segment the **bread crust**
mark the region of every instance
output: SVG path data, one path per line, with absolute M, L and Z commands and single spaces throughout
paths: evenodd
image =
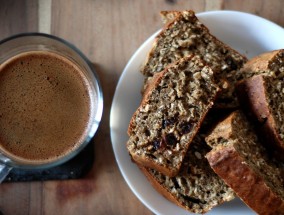
M 177 175 L 180 167 L 177 167 L 179 168 L 175 170 L 173 169 L 169 169 L 168 167 L 160 165 L 158 165 L 154 163 L 146 157 L 142 157 L 130 152 L 130 156 L 139 167 L 146 167 L 154 169 L 160 172 L 165 175 L 170 176 L 168 177 L 173 177 Z
M 277 132 L 277 128 L 275 120 L 272 113 L 271 113 L 269 105 L 267 100 L 268 96 L 266 92 L 265 79 L 264 75 L 258 75 L 251 78 L 241 81 L 236 85 L 236 89 L 237 95 L 241 105 L 245 112 L 252 121 L 256 124 L 256 128 L 259 130 L 258 132 L 264 139 L 263 143 L 265 144 L 269 151 L 273 152 L 279 159 L 284 160 L 284 143 L 281 139 L 279 133 Z M 272 54 L 274 53 L 270 53 L 269 56 Z
M 156 73 L 148 84 L 145 90 L 141 101 L 139 106 L 133 115 L 130 121 L 127 132 L 128 132 L 129 137 L 130 136 L 132 128 L 133 128 L 133 123 L 134 119 L 138 113 L 139 107 L 147 104 L 149 100 L 149 94 L 150 94 L 152 90 L 154 90 L 157 85 L 158 87 L 158 85 L 162 78 L 166 70 L 165 68 L 165 70 L 159 73 Z M 189 57 L 188 59 L 190 59 Z
M 150 76 L 146 74 L 149 72 L 147 66 L 146 66 L 149 60 L 150 59 L 151 59 L 155 52 L 155 49 L 159 40 L 160 40 L 160 37 L 165 34 L 166 30 L 172 28 L 173 25 L 175 25 L 175 22 L 184 18 L 182 12 L 176 11 L 171 11 L 169 12 L 161 12 L 162 16 L 165 15 L 165 20 L 165 24 L 161 31 L 156 37 L 154 40 L 152 47 L 150 51 L 147 55 L 146 59 L 143 66 L 142 67 L 141 72 L 145 77 Z M 184 11 L 184 13 L 186 13 L 190 14 L 191 21 L 193 22 L 198 19 L 197 18 L 195 15 L 196 14 L 192 11 L 191 10 L 187 11 Z M 208 27 L 207 29 L 203 24 L 202 26 L 206 32 L 207 31 L 209 33 Z M 168 19 L 166 18 L 167 16 L 171 16 L 172 13 L 172 19 Z M 164 69 L 169 66 L 168 64 Z M 145 83 L 148 84 L 148 81 Z M 154 76 L 156 74 L 155 72 Z M 192 55 L 191 53 L 190 55 Z M 147 85 L 146 86 L 147 88 Z
M 206 155 L 210 165 L 217 174 L 224 180 L 226 184 L 230 186 L 236 193 L 248 206 L 254 210 L 259 214 L 264 215 L 274 215 L 284 214 L 284 203 L 282 199 L 274 193 L 256 173 L 251 169 L 249 167 L 235 149 L 232 145 L 230 146 L 224 146 L 210 152 Z
M 174 169 L 161 165 L 159 165 L 146 157 L 143 157 L 138 155 L 134 153 L 129 152 L 132 159 L 139 165 L 154 169 L 160 172 L 165 175 L 170 176 L 168 177 L 173 177 L 177 175 L 182 164 L 182 162 L 180 162 L 179 166 L 178 166 Z M 194 137 L 197 133 L 200 128 L 202 123 L 204 120 L 205 116 L 212 107 L 213 103 L 212 104 L 204 114 L 204 117 L 202 118 L 201 119 L 196 126 L 195 132 L 194 130 L 190 139 L 189 138 L 187 149 L 186 148 L 182 154 L 183 158 L 184 157 Z M 128 130 L 128 131 L 130 135 L 130 130 L 132 126 L 131 124 L 134 119 L 132 117 Z
M 214 71 L 216 80 L 220 88 L 224 89 L 219 95 L 216 101 L 214 108 L 233 109 L 238 107 L 238 102 L 234 95 L 234 88 L 235 80 L 233 80 L 238 71 L 247 60 L 247 58 L 219 40 L 213 35 L 211 34 L 209 30 L 205 25 L 198 21 L 198 19 L 195 15 L 194 11 L 189 10 L 181 11 L 176 11 L 162 11 L 161 14 L 162 19 L 165 25 L 159 35 L 155 39 L 153 46 L 148 55 L 141 69 L 141 73 L 145 76 L 144 89 L 146 88 L 149 80 L 150 80 L 154 73 L 158 73 L 160 69 L 166 67 L 167 61 L 161 62 L 159 63 L 163 66 L 157 66 L 157 62 L 153 61 L 153 60 L 159 51 L 160 45 L 167 36 L 172 28 L 173 30 L 176 25 L 183 22 L 192 23 L 198 27 L 191 27 L 193 31 L 201 31 L 197 33 L 203 36 L 193 40 L 188 41 L 189 44 L 183 47 L 179 47 L 176 51 L 172 52 L 173 54 L 166 57 L 174 58 L 178 61 L 178 56 L 183 55 L 187 56 L 186 52 L 180 53 L 181 50 L 187 50 L 189 54 L 193 54 L 198 55 L 207 62 L 207 63 Z M 214 47 L 219 47 L 215 50 L 224 50 L 218 54 L 218 61 L 215 57 L 207 58 L 210 53 L 204 53 L 197 48 L 191 47 L 191 43 L 201 43 L 202 50 L 209 48 L 203 44 L 202 45 L 203 37 L 211 41 Z M 153 69 L 153 65 L 155 62 L 157 69 Z
M 162 195 L 167 199 L 178 206 L 185 209 L 186 210 L 196 213 L 198 213 L 198 212 L 185 206 L 181 201 L 177 201 L 179 200 L 170 192 L 169 192 L 167 188 L 161 184 L 156 180 L 155 179 L 149 172 L 145 167 L 138 165 L 140 169 L 143 173 L 154 188 L 154 189 Z M 207 208 L 203 210 L 202 209 L 202 213 L 207 213 L 210 209 L 211 208 Z
M 138 166 L 147 166 L 147 167 L 155 169 L 160 172 L 171 177 L 172 177 L 178 174 L 178 170 L 180 166 L 175 170 L 162 165 L 158 165 L 151 160 L 146 157 L 143 157 L 129 151 L 129 153 L 131 157 Z M 130 121 L 128 128 L 128 134 L 130 137 L 134 122 L 136 116 L 139 111 L 139 107 L 147 104 L 149 100 L 149 96 L 152 90 L 158 85 L 166 71 L 166 68 L 165 70 L 159 73 L 155 74 L 147 86 L 143 95 L 143 97 L 139 106 L 133 115 Z M 192 57 L 190 56 L 188 59 Z
M 185 57 L 177 62 L 175 62 L 169 65 L 161 72 L 154 75 L 151 81 L 148 85 L 145 91 L 141 102 L 140 105 L 135 112 L 132 117 L 129 124 L 128 129 L 128 135 L 131 136 L 131 133 L 134 127 L 134 122 L 137 115 L 141 106 L 145 106 L 149 102 L 149 98 L 151 93 L 159 84 L 165 73 L 168 72 L 168 68 L 173 67 L 171 66 L 176 65 L 180 62 L 185 61 L 189 61 L 193 59 L 199 59 L 197 60 L 203 63 L 203 61 L 199 58 L 194 56 L 194 55 L 190 55 L 186 57 Z M 176 176 L 177 175 L 182 164 L 182 162 L 178 163 L 180 164 L 174 168 L 170 168 L 164 165 L 153 162 L 153 161 L 145 156 L 138 155 L 132 151 L 128 150 L 132 158 L 137 164 L 151 168 L 156 170 L 167 176 L 172 177 Z M 206 115 L 210 109 L 211 109 L 219 91 L 219 89 L 216 84 L 216 88 L 217 92 L 212 100 L 208 105 L 207 109 L 203 111 L 203 115 L 197 123 L 196 122 L 195 128 L 192 132 L 192 135 L 189 137 L 187 147 L 186 149 L 179 153 L 184 158 L 185 155 L 188 148 L 194 137 L 200 128 L 201 125 Z M 209 68 L 204 62 L 203 66 Z
M 176 177 L 169 177 L 159 172 L 141 165 L 134 161 L 150 182 L 153 187 L 168 200 L 181 207 L 191 212 L 200 214 L 206 213 L 214 207 L 228 201 L 231 201 L 235 196 L 234 192 L 228 187 L 225 184 L 214 172 L 210 167 L 204 155 L 209 152 L 211 148 L 204 142 L 204 134 L 202 130 L 204 131 L 208 128 L 211 122 L 211 118 L 209 122 L 205 122 L 205 130 L 202 127 L 194 138 L 186 154 L 179 172 Z
M 249 73 L 261 71 L 265 71 L 269 69 L 271 61 L 279 54 L 283 52 L 284 50 L 282 49 L 280 50 L 276 50 L 269 52 L 264 53 L 260 55 L 256 56 L 252 58 L 247 62 L 245 63 L 243 67 L 240 71 L 243 73 Z
M 178 15 L 182 13 L 181 11 L 161 11 L 160 14 L 161 18 L 163 23 L 166 24 L 170 22 L 175 19 Z
M 154 188 L 167 199 L 177 205 L 183 208 L 185 207 L 180 201 L 179 202 L 175 196 L 174 196 L 169 192 L 168 192 L 166 187 L 165 187 L 156 180 L 153 177 L 144 166 L 138 165 L 138 166 L 143 173 L 149 181 Z

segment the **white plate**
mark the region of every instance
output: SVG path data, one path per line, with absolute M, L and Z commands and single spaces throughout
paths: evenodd
M 117 163 L 124 178 L 128 185 L 134 193 L 150 210 L 156 214 L 165 214 L 174 215 L 172 214 L 187 215 L 191 213 L 175 205 L 167 200 L 154 190 L 143 174 L 140 171 L 131 161 L 126 148 L 125 144 L 128 138 L 127 133 L 128 124 L 132 115 L 138 106 L 141 99 L 140 90 L 144 79 L 139 70 L 146 57 L 152 45 L 154 38 L 158 31 L 143 43 L 141 47 L 136 52 L 129 61 L 124 70 L 121 76 L 117 86 L 112 105 L 110 119 L 111 138 L 114 152 Z M 235 49 L 249 57 L 249 58 L 264 52 L 276 49 L 284 48 L 284 29 L 273 23 L 257 16 L 241 12 L 231 11 L 211 11 L 197 14 L 198 18 L 209 28 L 212 34 Z M 226 203 L 213 209 L 208 214 L 212 215 L 233 214 L 237 215 L 241 214 L 243 215 L 256 214 L 247 207 L 238 199 L 231 202 Z

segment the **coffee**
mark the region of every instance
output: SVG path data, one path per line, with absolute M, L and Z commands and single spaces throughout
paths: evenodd
M 30 164 L 41 164 L 56 160 L 77 149 L 84 140 L 86 136 L 86 130 L 90 123 L 92 106 L 91 97 L 91 90 L 86 78 L 82 75 L 82 71 L 71 61 L 57 54 L 46 51 L 31 51 L 12 57 L 0 66 L 0 150 L 7 156 L 15 160 Z

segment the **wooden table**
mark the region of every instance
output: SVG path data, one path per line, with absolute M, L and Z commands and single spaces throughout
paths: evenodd
M 133 214 L 152 214 L 134 195 L 129 189 L 120 173 L 113 154 L 110 137 L 109 124 L 110 108 L 116 84 L 122 71 L 128 60 L 138 47 L 142 44 L 144 40 L 161 27 L 159 11 L 164 10 L 173 10 L 192 9 L 198 12 L 212 10 L 238 10 L 253 13 L 266 18 L 284 27 L 284 18 L 283 13 L 284 1 L 280 0 L 186 0 L 182 1 L 174 0 L 5 0 L 0 0 L 0 40 L 16 33 L 38 31 L 52 34 L 64 38 L 77 46 L 90 60 L 94 62 L 102 83 L 104 96 L 104 111 L 102 121 L 93 143 L 95 147 L 95 160 L 92 170 L 84 179 L 76 180 L 21 183 L 8 183 L 0 185 L 0 210 L 4 215 L 31 214 L 65 214 L 114 214 L 118 215 Z

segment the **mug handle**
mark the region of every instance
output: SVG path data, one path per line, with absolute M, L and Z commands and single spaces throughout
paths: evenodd
M 0 162 L 0 183 L 2 183 L 5 178 L 9 173 L 12 169 L 13 168 L 5 165 L 6 164 L 1 164 Z

